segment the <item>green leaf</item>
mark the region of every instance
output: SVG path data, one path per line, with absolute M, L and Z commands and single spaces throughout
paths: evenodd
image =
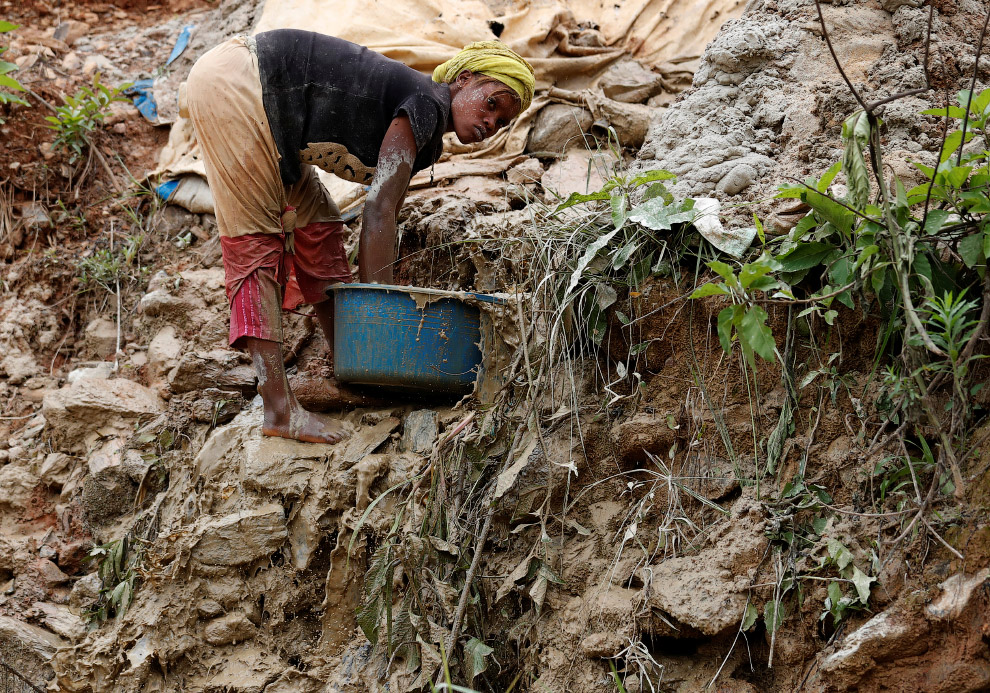
M 766 245 L 766 239 L 764 227 L 755 212 L 753 215 L 754 223 L 756 227 L 758 236 L 762 245 Z
M 609 200 L 611 197 L 609 193 L 605 192 L 596 192 L 588 194 L 582 194 L 574 192 L 563 202 L 557 206 L 553 213 L 556 214 L 563 210 L 578 204 L 591 201 Z
M 819 181 L 816 189 L 821 193 L 825 194 L 841 168 L 842 163 L 841 162 L 835 162 L 825 173 Z
M 585 270 L 601 249 L 618 233 L 618 229 L 614 229 L 600 237 L 590 245 L 579 259 L 576 267 L 572 274 L 567 288 L 565 292 L 565 302 L 579 282 Z
M 711 261 L 705 264 L 714 271 L 727 282 L 731 281 L 733 279 L 734 275 L 732 268 L 726 263 L 719 261 Z
M 868 604 L 872 583 L 877 581 L 877 578 L 868 576 L 857 567 L 853 565 L 853 574 L 851 579 L 857 591 L 860 601 L 864 606 Z
M 764 622 L 768 631 L 772 633 L 778 630 L 786 617 L 786 613 L 783 601 L 771 600 L 765 604 L 764 613 Z
M 983 241 L 982 234 L 971 234 L 960 241 L 958 245 L 958 251 L 965 264 L 970 268 L 984 264 L 986 258 L 983 253 Z
M 831 602 L 832 608 L 834 610 L 843 598 L 841 583 L 837 581 L 833 581 L 829 583 L 827 590 L 828 597 Z
M 811 268 L 822 263 L 836 248 L 832 244 L 821 242 L 809 242 L 800 244 L 792 250 L 782 255 L 774 257 L 781 267 L 781 271 L 788 272 L 794 272 Z
M 841 163 L 842 169 L 846 175 L 850 201 L 852 206 L 861 210 L 869 202 L 871 191 L 868 169 L 864 154 L 864 150 L 870 137 L 870 125 L 868 115 L 863 111 L 858 111 L 848 118 L 842 126 L 842 136 L 844 147 Z
M 656 231 L 671 230 L 673 225 L 690 222 L 696 217 L 695 213 L 689 209 L 681 209 L 676 205 L 665 205 L 663 199 L 655 198 L 636 205 L 628 215 L 628 219 Z
M 829 555 L 835 563 L 837 567 L 840 571 L 845 569 L 853 560 L 852 553 L 842 543 L 835 539 L 828 539 L 827 544 L 827 548 Z
M 651 185 L 643 195 L 642 202 L 656 198 L 661 198 L 667 206 L 674 203 L 674 199 L 664 184 L 659 182 Z
M 0 33 L 4 33 L 12 31 L 18 28 L 20 26 L 5 20 L 0 20 Z
M 765 324 L 768 317 L 766 312 L 760 306 L 754 306 L 745 313 L 740 322 L 739 327 L 740 341 L 744 340 L 751 349 L 767 361 L 774 361 L 775 345 L 770 328 Z
M 931 115 L 935 115 L 943 117 L 947 116 L 952 118 L 963 119 L 966 115 L 966 110 L 956 106 L 949 106 L 947 111 L 946 107 L 926 109 L 921 111 L 920 114 Z
M 948 210 L 936 209 L 929 210 L 929 211 L 924 223 L 924 232 L 930 235 L 938 233 L 944 225 L 947 219 L 952 215 Z
M 845 237 L 850 234 L 855 217 L 854 213 L 828 197 L 814 191 L 806 191 L 804 199 L 824 221 L 831 222 Z
M 725 295 L 731 293 L 724 284 L 711 282 L 713 283 L 707 283 L 697 288 L 689 297 L 692 299 L 702 298 L 715 295 Z
M 951 133 L 947 137 L 940 156 L 940 164 L 948 160 L 959 148 L 963 141 L 962 132 L 957 130 Z M 967 131 L 965 139 L 967 143 L 972 140 L 973 134 L 971 131 Z
M 488 646 L 482 641 L 477 638 L 472 637 L 464 646 L 464 653 L 469 676 L 469 682 L 473 682 L 476 677 L 487 670 L 488 665 L 485 659 L 494 652 L 494 649 Z
M 615 270 L 619 270 L 624 266 L 635 251 L 639 248 L 640 244 L 636 241 L 632 241 L 615 252 L 613 256 L 612 267 Z
M 740 269 L 738 277 L 739 283 L 744 289 L 748 289 L 755 281 L 763 277 L 773 271 L 775 266 L 769 258 L 763 257 L 753 262 L 745 265 Z
M 631 187 L 637 187 L 657 181 L 676 180 L 676 175 L 666 170 L 658 169 L 640 174 L 629 181 L 628 185 Z
M 758 617 L 758 611 L 755 605 L 751 603 L 748 603 L 743 616 L 742 622 L 740 627 L 742 631 L 747 631 L 754 625 Z
M 824 313 L 823 317 L 826 323 L 830 326 L 834 324 L 834 321 L 838 314 L 837 310 L 829 310 Z
M 720 343 L 725 353 L 731 353 L 731 340 L 733 323 L 737 310 L 741 310 L 741 306 L 727 306 L 719 312 L 717 319 L 717 329 Z
M 18 69 L 16 64 L 0 60 L 0 74 L 5 74 L 13 71 Z
M 946 182 L 951 186 L 955 188 L 959 188 L 963 186 L 972 171 L 972 167 L 968 166 L 956 166 L 944 174 Z
M 625 223 L 627 212 L 627 198 L 622 192 L 618 192 L 610 197 L 611 216 L 613 225 L 616 229 L 620 229 Z
M 1 87 L 17 91 L 25 91 L 24 87 L 22 87 L 18 81 L 5 74 L 0 74 L 0 87 Z

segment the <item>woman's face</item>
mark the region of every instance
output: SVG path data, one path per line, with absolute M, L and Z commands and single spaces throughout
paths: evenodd
M 511 95 L 505 92 L 506 87 L 498 81 L 480 81 L 477 75 L 464 71 L 457 78 L 460 88 L 451 99 L 451 115 L 454 131 L 461 144 L 470 144 L 480 142 L 490 137 L 516 117 L 519 112 L 519 104 Z

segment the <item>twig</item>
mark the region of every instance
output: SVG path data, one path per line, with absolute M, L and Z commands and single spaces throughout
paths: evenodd
M 972 81 L 967 102 L 961 130 L 962 135 L 957 157 L 957 166 L 960 166 L 964 147 L 970 109 L 977 80 L 980 60 L 982 52 L 983 43 L 990 21 L 990 9 L 988 9 L 987 15 L 979 38 L 975 56 Z

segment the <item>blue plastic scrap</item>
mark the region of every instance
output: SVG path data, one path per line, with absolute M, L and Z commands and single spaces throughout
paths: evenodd
M 154 79 L 142 79 L 134 82 L 124 93 L 132 97 L 135 106 L 148 121 L 157 124 L 158 120 L 157 104 L 153 95 Z M 168 59 L 165 63 L 166 67 L 176 60 L 184 51 L 188 45 L 195 25 L 190 24 L 183 27 Z
M 153 95 L 153 91 L 154 79 L 143 79 L 136 81 L 128 88 L 123 92 L 127 95 L 132 96 L 133 100 L 135 106 L 144 117 L 152 123 L 156 123 L 158 119 L 157 105 Z
M 166 66 L 170 65 L 173 62 L 180 56 L 189 44 L 191 33 L 195 25 L 190 24 L 183 27 L 170 55 L 166 62 Z
M 179 179 L 174 179 L 161 184 L 156 187 L 156 192 L 161 199 L 166 202 L 171 198 L 179 184 Z

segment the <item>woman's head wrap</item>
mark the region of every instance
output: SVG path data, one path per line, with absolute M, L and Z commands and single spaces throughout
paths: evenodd
M 450 60 L 438 66 L 433 73 L 433 81 L 443 83 L 452 83 L 463 70 L 482 74 L 500 81 L 519 95 L 521 102 L 520 113 L 528 108 L 532 100 L 535 87 L 535 74 L 530 64 L 500 41 L 484 41 L 469 44 Z

